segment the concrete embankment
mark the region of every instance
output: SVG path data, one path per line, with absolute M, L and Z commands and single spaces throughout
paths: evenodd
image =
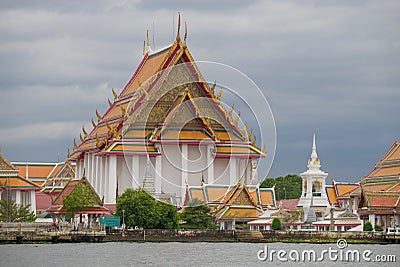
M 103 229 L 99 228 L 72 230 L 69 226 L 53 229 L 51 224 L 29 223 L 0 223 L 0 242 L 15 243 L 31 242 L 35 243 L 40 242 L 50 242 L 54 243 L 63 242 L 150 242 L 265 242 L 320 243 L 335 242 L 339 239 L 345 239 L 350 243 L 399 243 L 400 235 L 390 234 L 379 232 L 333 232 L 311 231 L 261 231 L 239 230 L 159 230 L 114 230 L 107 232 Z

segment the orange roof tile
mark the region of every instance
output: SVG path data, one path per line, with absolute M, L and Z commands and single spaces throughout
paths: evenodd
M 202 188 L 190 188 L 189 191 L 190 191 L 191 199 L 195 199 L 196 198 L 204 202 L 206 202 L 206 201 L 203 190 Z
M 29 178 L 47 178 L 56 165 L 56 163 L 49 165 L 37 165 L 34 163 L 27 163 L 27 164 L 21 163 L 15 163 L 15 165 L 18 169 L 20 175 L 26 178 L 26 168 L 28 164 L 28 177 Z
M 4 185 L 6 189 L 9 188 L 13 190 L 39 190 L 39 186 L 38 186 L 32 182 L 22 177 L 18 176 L 11 176 L 9 177 L 0 177 L 0 184 Z
M 260 188 L 260 195 L 261 201 L 263 206 L 265 206 L 269 205 L 273 207 L 277 204 L 275 202 L 275 198 L 274 194 L 270 189 Z
M 342 196 L 348 195 L 353 191 L 359 187 L 359 185 L 355 184 L 343 184 L 337 183 L 335 184 L 336 190 L 338 195 L 336 196 L 340 198 Z
M 338 201 L 335 188 L 333 187 L 326 187 L 326 192 L 328 197 L 329 203 L 334 204 L 338 204 Z

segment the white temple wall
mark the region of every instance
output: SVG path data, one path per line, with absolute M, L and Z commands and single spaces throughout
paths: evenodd
M 124 191 L 128 188 L 132 188 L 132 176 L 129 169 L 128 168 L 127 163 L 132 164 L 132 157 L 125 156 L 127 157 L 122 156 L 118 156 L 117 159 L 117 171 L 118 187 L 118 191 L 119 195 L 123 194 Z
M 207 174 L 207 146 L 205 145 L 189 145 L 188 148 L 188 168 L 189 172 L 187 174 L 187 181 L 189 185 L 194 185 L 192 186 L 200 185 L 201 183 L 202 175 L 205 177 Z
M 229 162 L 229 158 L 215 158 L 214 165 L 214 183 L 217 184 L 229 184 L 230 182 L 230 173 Z

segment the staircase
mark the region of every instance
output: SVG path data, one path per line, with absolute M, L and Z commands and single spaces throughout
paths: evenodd
M 236 233 L 236 240 L 242 242 L 259 242 L 264 240 L 264 238 L 261 232 L 257 230 L 237 230 Z

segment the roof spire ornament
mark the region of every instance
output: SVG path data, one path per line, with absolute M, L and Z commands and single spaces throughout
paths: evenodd
M 74 151 L 77 149 L 76 139 L 75 138 L 73 139 Z
M 118 97 L 118 96 L 114 89 L 115 88 L 112 88 L 112 92 L 114 97 L 114 102 Z
M 146 47 L 146 43 L 147 42 L 143 41 L 143 51 L 142 49 L 143 57 L 146 53 L 146 50 L 145 45 Z
M 100 122 L 101 118 L 100 114 L 98 112 L 96 108 L 96 114 L 98 121 L 99 122 Z
M 222 95 L 223 89 L 221 88 L 216 98 L 217 98 L 218 101 L 220 101 Z
M 82 137 L 81 132 L 79 136 L 82 143 L 84 142 L 84 139 Z
M 146 43 L 148 50 L 149 51 L 151 47 L 149 36 L 149 30 L 147 30 L 146 33 Z
M 86 139 L 88 135 L 86 131 L 85 130 L 84 126 L 82 126 L 82 130 L 84 134 L 84 138 Z
M 240 111 L 239 111 L 236 118 L 234 122 L 236 126 L 238 125 L 238 121 L 239 121 L 241 115 Z
M 253 129 L 251 127 L 250 130 L 248 134 L 248 141 L 252 140 L 251 139 L 252 133 L 253 133 Z
M 183 47 L 186 48 L 187 47 L 186 43 L 187 37 L 187 24 L 185 20 L 184 36 L 184 40 Z
M 112 104 L 112 103 L 108 97 L 108 103 L 111 108 Z
M 95 122 L 94 121 L 92 117 L 91 122 L 94 129 L 96 126 Z
M 178 27 L 177 31 L 176 42 L 180 42 L 181 41 L 180 34 L 180 12 L 178 12 Z
M 70 158 L 70 149 L 68 147 L 67 154 L 67 159 Z

